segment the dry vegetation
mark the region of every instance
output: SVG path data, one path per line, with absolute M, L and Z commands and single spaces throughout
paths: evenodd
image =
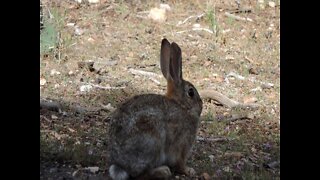
M 233 0 L 206 1 L 202 0 L 188 1 L 174 0 L 161 2 L 168 4 L 172 9 L 166 13 L 166 22 L 155 22 L 147 18 L 149 9 L 160 6 L 160 1 L 135 0 L 131 1 L 111 1 L 101 0 L 96 4 L 85 2 L 79 3 L 69 0 L 42 0 L 44 16 L 44 28 L 41 33 L 40 74 L 40 91 L 42 100 L 52 100 L 59 105 L 59 109 L 40 108 L 40 175 L 41 179 L 108 179 L 106 159 L 107 155 L 107 147 L 108 115 L 119 103 L 134 95 L 149 92 L 163 94 L 167 85 L 161 74 L 159 64 L 160 44 L 163 37 L 180 45 L 182 50 L 184 79 L 191 81 L 199 90 L 214 90 L 221 93 L 231 99 L 244 103 L 256 103 L 262 106 L 256 110 L 225 107 L 213 100 L 204 99 L 204 109 L 201 115 L 201 122 L 197 141 L 188 162 L 197 172 L 197 176 L 191 179 L 208 179 L 208 175 L 214 179 L 280 179 L 280 8 L 280 1 L 275 1 L 275 7 L 266 0 L 263 7 L 256 0 L 240 1 L 240 6 Z M 134 73 L 131 69 L 155 73 L 155 76 Z M 173 179 L 189 179 L 180 175 L 174 175 Z M 85 169 L 89 167 L 99 167 L 98 171 Z

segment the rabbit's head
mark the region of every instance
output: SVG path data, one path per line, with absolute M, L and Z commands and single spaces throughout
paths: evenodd
M 183 107 L 187 108 L 195 113 L 199 116 L 202 110 L 202 105 L 203 103 L 196 89 L 193 84 L 183 79 L 182 74 L 182 55 L 180 47 L 174 42 L 170 44 L 167 39 L 163 39 L 161 45 L 160 60 L 161 70 L 163 74 L 167 81 L 167 91 L 165 96 L 169 99 L 173 99 Z

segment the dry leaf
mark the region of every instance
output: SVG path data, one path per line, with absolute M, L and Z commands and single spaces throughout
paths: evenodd
M 206 173 L 204 173 L 200 176 L 205 180 L 210 180 L 211 178 L 209 174 L 205 172 Z
M 226 152 L 224 155 L 225 157 L 230 158 L 230 157 L 233 158 L 233 157 L 239 159 L 243 157 L 243 154 L 240 152 Z
M 257 102 L 257 98 L 253 97 L 245 97 L 243 100 L 244 104 L 254 103 Z

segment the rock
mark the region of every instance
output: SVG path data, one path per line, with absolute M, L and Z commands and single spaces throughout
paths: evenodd
M 85 168 L 85 170 L 89 170 L 90 172 L 95 173 L 99 171 L 99 167 L 89 167 Z
M 214 159 L 214 155 L 209 155 L 209 158 L 212 163 Z
M 274 8 L 276 6 L 275 2 L 271 1 L 269 1 L 268 5 L 272 8 Z
M 70 27 L 74 27 L 75 25 L 75 23 L 67 23 L 67 26 Z
M 259 7 L 262 9 L 266 8 L 265 7 L 265 3 L 264 0 L 258 0 Z
M 202 26 L 200 24 L 196 23 L 197 24 L 193 24 L 193 28 L 200 28 Z
M 45 80 L 47 79 L 41 78 L 40 79 L 40 86 L 41 86 L 45 85 L 47 81 Z
M 270 89 L 275 85 L 271 83 L 265 83 L 261 85 L 261 88 L 264 89 Z
M 88 2 L 92 4 L 99 3 L 101 1 L 99 0 L 88 0 Z
M 153 20 L 153 21 L 161 23 L 166 21 L 166 10 L 164 9 L 156 8 L 152 8 L 149 13 L 148 18 Z
M 54 69 L 53 68 L 50 72 L 51 77 L 52 76 L 55 75 L 59 75 L 62 74 L 58 71 Z
M 160 4 L 160 9 L 163 9 L 167 11 L 171 11 L 171 7 L 167 4 Z
M 80 91 L 83 92 L 89 92 L 93 87 L 90 85 L 83 85 L 80 87 Z
M 75 26 L 75 32 L 74 30 L 75 35 L 80 36 L 84 33 L 84 29 L 82 29 L 77 26 Z

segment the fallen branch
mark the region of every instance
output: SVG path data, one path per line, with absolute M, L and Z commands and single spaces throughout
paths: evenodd
M 248 21 L 253 22 L 253 20 L 249 18 L 245 18 L 238 16 L 235 15 L 228 12 L 225 12 L 225 16 L 238 20 L 243 21 Z
M 42 118 L 46 121 L 50 123 L 51 123 L 51 120 L 50 120 L 46 117 L 42 115 L 40 115 L 40 120 Z
M 269 87 L 273 87 L 274 85 L 275 84 L 263 82 L 258 80 L 256 80 L 252 78 L 246 78 L 240 75 L 233 72 L 231 72 L 226 76 L 225 80 L 228 84 L 229 82 L 227 78 L 230 77 L 234 77 L 238 79 L 243 80 L 248 79 L 250 81 L 255 83 L 256 82 L 257 82 L 265 86 Z
M 152 72 L 143 71 L 141 70 L 137 70 L 130 68 L 129 70 L 132 74 L 137 75 L 141 75 L 149 77 L 152 77 L 161 78 L 162 76 Z
M 192 16 L 194 15 L 188 17 L 183 21 L 181 22 L 180 20 L 177 25 L 177 26 L 181 25 L 185 23 L 190 19 L 196 17 L 198 19 L 204 16 L 206 14 L 204 13 L 201 14 L 196 16 Z
M 260 107 L 260 105 L 258 104 L 252 103 L 244 104 L 231 99 L 220 93 L 216 91 L 212 90 L 200 90 L 199 93 L 202 99 L 212 99 L 219 102 L 220 103 L 224 106 L 231 108 L 241 108 L 241 109 L 245 108 L 256 109 Z
M 205 31 L 210 33 L 213 34 L 213 31 L 210 30 L 206 28 L 195 27 L 191 29 L 194 31 Z
M 196 140 L 201 141 L 216 142 L 222 142 L 230 140 L 229 139 L 224 137 L 212 138 L 206 138 L 198 136 L 197 135 Z
M 162 84 L 160 82 L 152 77 L 149 77 L 150 80 L 159 85 Z
M 251 63 L 258 65 L 260 64 L 256 62 L 246 56 L 244 58 Z
M 92 85 L 91 86 L 96 88 L 108 90 L 115 89 L 123 89 L 126 87 L 117 87 L 103 86 L 98 85 L 90 83 L 88 83 L 88 85 Z
M 234 114 L 229 118 L 219 119 L 219 121 L 232 122 L 239 120 L 248 119 L 253 119 L 252 115 L 247 114 L 243 115 L 238 114 Z
M 235 14 L 240 13 L 250 13 L 253 11 L 251 9 L 247 8 L 242 8 L 240 9 L 236 9 L 230 12 L 231 13 L 237 13 Z
M 175 33 L 179 34 L 192 31 L 205 31 L 209 33 L 213 34 L 213 30 L 212 32 L 211 30 L 206 28 L 195 27 L 190 30 L 180 31 L 179 31 Z

